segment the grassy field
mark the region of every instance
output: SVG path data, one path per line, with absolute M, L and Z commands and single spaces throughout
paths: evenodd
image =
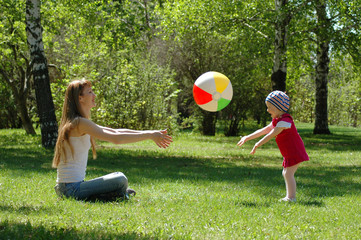
M 126 145 L 113 145 L 106 143 L 98 143 L 98 160 L 89 160 L 87 174 L 88 179 L 116 171 L 124 172 L 129 179 L 130 185 L 138 194 L 127 202 L 85 202 L 68 199 L 62 200 L 57 197 L 53 189 L 56 177 L 56 170 L 51 168 L 52 151 L 43 149 L 40 145 L 40 136 L 26 136 L 23 130 L 0 130 L 0 239 L 361 239 L 361 129 L 334 127 L 330 127 L 333 134 L 313 136 L 312 125 L 296 124 L 304 141 L 311 160 L 302 164 L 295 175 L 298 186 L 297 203 L 282 203 L 277 201 L 285 195 L 285 188 L 282 176 L 282 159 L 274 140 L 258 149 L 255 156 L 248 155 L 255 141 L 246 143 L 241 149 L 236 146 L 239 138 L 222 136 L 210 137 L 184 133 L 173 136 L 174 142 L 169 149 L 159 149 L 150 141 Z

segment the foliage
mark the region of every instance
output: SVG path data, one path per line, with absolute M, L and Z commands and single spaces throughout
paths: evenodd
M 95 84 L 96 93 L 98 93 L 98 103 L 97 110 L 94 117 L 98 123 L 114 127 L 147 129 L 152 128 L 176 128 L 175 121 L 176 117 L 175 100 L 177 96 L 177 87 L 174 81 L 174 76 L 169 68 L 162 68 L 155 64 L 150 54 L 145 56 L 144 55 L 136 56 L 134 60 L 130 62 L 125 61 L 117 66 L 113 73 Z
M 355 10 L 359 7 L 359 1 L 321 1 L 327 8 L 327 18 L 323 24 L 317 26 L 317 19 L 315 16 L 315 0 L 304 5 L 295 16 L 297 24 L 293 24 L 290 29 L 292 37 L 289 43 L 289 67 L 288 90 L 291 95 L 292 102 L 291 111 L 293 111 L 294 117 L 302 121 L 312 122 L 315 118 L 315 94 L 316 90 L 315 85 L 315 69 L 318 64 L 317 59 L 317 37 L 321 37 L 330 43 L 330 49 L 329 53 L 330 60 L 328 80 L 328 109 L 328 120 L 330 124 L 338 124 L 352 126 L 360 126 L 359 119 L 360 115 L 358 107 L 354 107 L 352 103 L 357 105 L 359 96 L 358 92 L 359 81 L 357 76 L 352 73 L 358 70 L 357 62 L 361 58 L 356 54 L 360 39 L 359 16 L 360 12 Z M 353 95 L 346 95 L 349 93 Z
M 99 124 L 116 127 L 139 128 L 176 128 L 174 102 L 177 92 L 172 71 L 168 66 L 157 66 L 152 49 L 146 54 L 146 44 L 142 43 L 145 32 L 140 30 L 142 26 L 141 16 L 137 5 L 130 1 L 119 2 L 105 1 L 84 2 L 81 8 L 71 9 L 72 3 L 66 1 L 58 5 L 63 14 L 58 14 L 58 22 L 65 23 L 54 29 L 49 29 L 49 54 L 51 61 L 60 66 L 65 79 L 53 83 L 53 92 L 58 111 L 61 111 L 62 100 L 64 85 L 72 79 L 85 77 L 93 82 L 97 95 L 98 106 L 92 117 Z M 61 63 L 62 58 L 69 60 Z M 55 14 L 56 10 L 47 14 Z M 64 57 L 64 53 L 72 55 Z
M 360 120 L 361 116 L 360 103 L 360 82 L 358 74 L 359 70 L 359 67 L 353 65 L 351 56 L 346 56 L 342 59 L 338 56 L 331 56 L 329 80 L 328 104 L 329 112 L 329 123 L 334 125 L 360 127 L 361 123 Z M 302 62 L 298 62 L 290 64 L 290 71 L 292 74 L 288 81 L 288 85 L 291 90 L 289 94 L 291 98 L 291 111 L 294 118 L 300 121 L 310 123 L 314 121 L 314 103 L 315 99 L 314 92 L 315 92 L 314 79 L 314 75 L 308 75 L 307 64 L 302 64 Z
M 183 92 L 179 93 L 178 108 L 182 118 L 186 119 L 190 117 L 196 120 L 195 124 L 199 126 L 201 130 L 210 124 L 217 124 L 209 114 L 196 107 L 192 99 L 192 89 L 194 81 L 203 73 L 209 71 L 216 71 L 221 72 L 230 78 L 234 91 L 233 99 L 230 105 L 219 114 L 213 116 L 222 119 L 229 119 L 229 125 L 225 130 L 225 135 L 237 135 L 239 130 L 239 121 L 246 118 L 254 102 L 253 96 L 257 99 L 260 93 L 264 94 L 264 90 L 259 91 L 249 94 L 250 90 L 259 89 L 260 86 L 270 88 L 262 83 L 269 72 L 269 59 L 263 57 L 268 55 L 269 43 L 244 21 L 253 12 L 257 12 L 255 5 L 246 3 L 228 4 L 223 1 L 184 1 L 167 1 L 162 8 L 158 9 L 161 20 L 160 30 L 164 39 L 170 40 L 172 44 L 170 48 L 173 67 L 177 73 L 177 78 Z M 209 133 L 203 129 L 203 133 L 212 135 L 212 129 Z
M 175 136 L 173 145 L 166 150 L 160 149 L 150 141 L 135 144 L 119 145 L 100 143 L 97 160 L 89 160 L 87 172 L 87 180 L 115 171 L 123 171 L 128 178 L 131 187 L 137 190 L 137 195 L 128 202 L 86 202 L 67 199 L 62 200 L 57 197 L 53 188 L 56 180 L 56 170 L 51 168 L 52 151 L 45 150 L 39 146 L 39 136 L 28 136 L 18 130 L 0 130 L 0 237 L 7 239 L 31 238 L 40 239 L 249 239 L 292 239 L 296 238 L 311 239 L 351 239 L 358 238 L 360 232 L 359 223 L 361 219 L 360 176 L 361 158 L 360 154 L 361 138 L 361 129 L 329 126 L 334 135 L 324 136 L 313 136 L 312 131 L 312 124 L 296 124 L 311 158 L 309 162 L 302 163 L 296 174 L 297 188 L 297 203 L 293 204 L 277 202 L 285 193 L 280 154 L 275 142 L 271 141 L 258 150 L 255 156 L 248 155 L 254 142 L 249 142 L 241 149 L 235 147 L 239 137 L 224 137 L 218 134 L 212 137 L 196 134 L 182 133 Z M 246 132 L 255 130 L 248 127 L 255 124 L 246 122 Z
M 356 127 L 361 126 L 361 80 L 358 68 L 352 66 L 350 57 L 345 56 L 343 59 L 336 59 L 332 64 L 332 70 L 330 73 L 330 90 L 329 96 L 330 100 L 329 104 L 330 112 L 329 116 L 331 124 Z
M 7 85 L 0 81 L 0 103 L 1 101 L 0 108 L 0 129 L 7 128 L 17 128 L 21 127 L 21 123 L 17 113 L 13 97 Z
M 96 0 L 92 1 L 76 0 L 42 1 L 42 25 L 44 29 L 43 38 L 47 58 L 52 70 L 51 81 L 57 119 L 60 119 L 63 96 L 66 84 L 73 79 L 87 78 L 94 83 L 98 97 L 98 111 L 94 111 L 93 118 L 103 125 L 142 128 L 175 127 L 204 131 L 209 123 L 214 135 L 216 126 L 221 125 L 225 135 L 230 136 L 244 132 L 244 120 L 254 119 L 262 126 L 270 119 L 264 107 L 264 98 L 271 89 L 271 81 L 274 33 L 274 22 L 281 18 L 275 10 L 274 1 L 226 1 L 222 0 L 134 1 Z M 357 74 L 360 58 L 360 54 L 359 1 L 327 1 L 332 25 L 330 84 L 329 91 L 330 123 L 357 126 L 361 124 L 357 106 L 359 81 Z M 282 11 L 293 15 L 289 27 L 289 35 L 287 49 L 287 92 L 291 97 L 291 110 L 296 120 L 314 122 L 315 61 L 316 53 L 315 37 L 316 21 L 313 1 L 289 1 Z M 193 100 L 192 89 L 194 81 L 203 73 L 210 70 L 222 72 L 230 78 L 235 94 L 230 105 L 219 113 L 209 114 L 197 107 Z M 23 56 L 28 56 L 24 24 L 24 1 L 1 0 L 0 47 L 2 63 L 8 67 L 25 66 L 24 59 L 16 61 L 10 58 L 11 50 L 5 43 L 16 43 Z M 35 110 L 34 97 L 30 94 L 27 104 L 33 123 L 38 121 Z M 2 109 L 8 116 L 11 109 L 15 109 L 14 94 Z M 14 19 L 16 31 L 10 31 L 10 19 Z M 2 91 L 0 99 L 8 98 L 8 92 Z M 5 121 L 0 118 L 0 126 L 9 126 Z M 16 77 L 18 73 L 13 72 L 11 77 Z M 345 93 L 352 97 L 347 99 Z
M 35 108 L 31 88 L 31 64 L 29 54 L 29 50 L 27 45 L 25 27 L 25 5 L 24 1 L 15 1 L 1 0 L 0 5 L 0 84 L 9 90 L 3 92 L 5 95 L 10 90 L 12 95 L 9 99 L 4 110 L 4 115 L 9 117 L 12 122 L 17 121 L 18 115 L 21 120 L 20 122 L 28 134 L 34 134 L 35 132 L 32 125 L 31 119 L 33 115 L 28 113 Z M 6 119 L 2 120 L 0 118 L 0 125 L 7 125 Z M 16 114 L 13 113 L 14 109 L 16 109 Z

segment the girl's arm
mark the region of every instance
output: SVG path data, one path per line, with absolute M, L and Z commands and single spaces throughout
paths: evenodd
M 272 129 L 272 123 L 269 124 L 269 125 L 263 128 L 258 130 L 253 133 L 243 137 L 241 139 L 237 144 L 238 146 L 242 146 L 244 143 L 248 141 L 259 137 L 269 133 Z
M 85 118 L 81 118 L 78 125 L 78 130 L 81 135 L 88 134 L 95 138 L 106 141 L 116 144 L 121 144 L 132 143 L 141 141 L 149 139 L 153 140 L 159 147 L 164 148 L 168 147 L 172 141 L 172 137 L 167 134 L 167 130 L 163 130 L 159 131 L 157 130 L 135 131 L 118 131 L 114 129 L 102 127 L 97 125 L 90 120 Z
M 255 144 L 251 152 L 251 154 L 254 154 L 256 151 L 256 149 L 266 143 L 270 140 L 275 137 L 282 132 L 285 128 L 283 127 L 275 127 L 265 136 L 259 141 Z

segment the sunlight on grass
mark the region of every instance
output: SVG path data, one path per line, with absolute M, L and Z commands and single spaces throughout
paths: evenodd
M 98 160 L 89 160 L 87 178 L 93 178 L 115 171 L 123 171 L 127 176 L 131 187 L 137 190 L 138 195 L 125 202 L 119 201 L 106 203 L 96 202 L 85 202 L 68 199 L 59 200 L 53 189 L 56 177 L 56 170 L 51 168 L 52 151 L 40 147 L 40 136 L 27 136 L 20 130 L 0 130 L 0 238 L 11 239 L 27 238 L 42 239 L 240 239 L 319 239 L 354 239 L 361 235 L 361 205 L 361 178 L 360 174 L 361 160 L 361 130 L 352 128 L 331 127 L 332 135 L 312 135 L 312 125 L 304 124 L 297 124 L 311 159 L 302 164 L 295 176 L 298 185 L 297 204 L 286 204 L 277 201 L 286 194 L 282 174 L 282 158 L 274 141 L 261 147 L 254 157 L 249 154 L 254 142 L 248 142 L 241 149 L 236 146 L 239 138 L 219 136 L 211 137 L 182 133 L 174 136 L 174 142 L 169 149 L 160 149 L 151 141 L 117 146 L 106 143 L 98 142 Z

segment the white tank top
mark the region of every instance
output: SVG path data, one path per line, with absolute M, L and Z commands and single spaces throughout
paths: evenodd
M 69 137 L 69 141 L 72 146 L 74 151 L 73 154 L 69 148 L 67 148 L 66 153 L 67 159 L 65 163 L 62 159 L 57 168 L 57 183 L 69 183 L 83 181 L 85 177 L 88 157 L 88 153 L 91 146 L 90 137 L 87 133 L 85 135 L 78 137 Z

